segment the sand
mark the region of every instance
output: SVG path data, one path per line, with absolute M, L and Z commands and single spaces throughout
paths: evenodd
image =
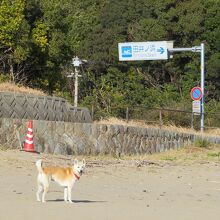
M 0 151 L 0 220 L 7 220 L 41 219 L 54 220 L 63 219 L 67 220 L 78 219 L 82 220 L 86 219 L 95 220 L 132 220 L 137 219 L 160 220 L 196 220 L 219 219 L 220 213 L 220 164 L 213 162 L 198 163 L 187 165 L 171 163 L 143 164 L 139 167 L 135 161 L 123 160 L 95 160 L 85 157 L 87 161 L 87 167 L 84 174 L 74 187 L 72 194 L 73 204 L 63 202 L 63 189 L 55 183 L 51 183 L 50 190 L 46 197 L 47 202 L 43 203 L 37 202 L 35 194 L 36 190 L 36 181 L 37 171 L 35 165 L 35 161 L 39 158 L 44 158 L 46 164 L 68 165 L 72 162 L 70 157 L 35 154 L 13 150 L 6 151 Z

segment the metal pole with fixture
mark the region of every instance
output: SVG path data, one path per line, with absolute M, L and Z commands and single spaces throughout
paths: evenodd
M 75 74 L 74 72 L 75 76 L 75 84 L 74 99 L 74 107 L 77 107 L 78 105 L 78 77 L 80 76 L 79 73 L 79 68 L 82 63 L 82 62 L 77 56 L 73 58 L 72 63 L 73 64 L 75 69 Z
M 72 59 L 72 63 L 74 67 L 74 73 L 72 73 L 66 77 L 71 78 L 73 78 L 75 76 L 74 88 L 75 86 L 74 94 L 74 107 L 77 107 L 78 105 L 78 77 L 81 77 L 81 75 L 79 75 L 80 71 L 80 66 L 84 63 L 82 62 L 86 63 L 87 61 L 88 60 L 83 60 L 79 59 L 77 56 Z
M 182 52 L 187 51 L 196 52 L 200 52 L 201 56 L 200 54 L 201 70 L 200 68 L 201 76 L 201 86 L 202 95 L 201 102 L 201 110 L 200 114 L 201 116 L 200 125 L 200 129 L 203 133 L 204 129 L 204 124 L 205 116 L 204 103 L 205 97 L 204 93 L 205 75 L 205 48 L 204 43 L 200 43 L 202 44 L 199 46 L 195 46 L 191 48 L 176 48 L 168 49 L 170 53 L 177 52 Z

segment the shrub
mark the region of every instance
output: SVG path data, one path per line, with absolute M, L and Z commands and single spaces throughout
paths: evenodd
M 196 147 L 206 148 L 210 146 L 210 142 L 208 140 L 201 138 L 199 138 L 195 140 L 194 145 Z

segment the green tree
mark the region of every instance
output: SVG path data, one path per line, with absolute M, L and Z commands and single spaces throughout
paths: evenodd
M 166 107 L 181 106 L 191 109 L 191 101 L 189 94 L 192 87 L 200 85 L 200 62 L 198 53 L 175 53 L 173 59 L 161 61 L 118 62 L 118 43 L 132 41 L 151 41 L 174 40 L 174 47 L 190 47 L 198 45 L 204 40 L 206 48 L 206 64 L 207 69 L 205 90 L 207 91 L 206 102 L 213 102 L 213 99 L 219 101 L 220 93 L 219 75 L 220 47 L 220 2 L 215 0 L 189 0 L 185 1 L 163 0 L 156 1 L 150 0 L 123 0 L 119 1 L 113 0 L 62 0 L 27 0 L 2 0 L 0 4 L 0 72 L 11 76 L 12 81 L 24 83 L 31 86 L 40 88 L 51 94 L 62 94 L 66 97 L 73 92 L 73 81 L 66 81 L 66 74 L 73 71 L 71 60 L 76 55 L 89 61 L 83 68 L 83 77 L 80 81 L 80 100 L 82 105 L 95 104 L 101 111 L 111 113 L 115 106 L 135 105 L 160 106 Z
M 219 101 L 220 99 L 220 66 L 220 12 L 220 2 L 218 1 L 210 1 L 212 0 L 205 2 L 206 10 L 205 20 L 204 22 L 205 30 L 202 35 L 202 36 L 206 43 L 206 52 L 207 68 L 206 83 L 208 91 L 208 100 L 214 99 Z
M 24 73 L 25 64 L 24 63 L 28 56 L 30 48 L 28 44 L 28 39 L 29 27 L 27 23 L 24 18 L 25 0 L 17 0 L 13 1 L 9 0 L 2 0 L 0 4 L 0 27 L 1 25 L 0 34 L 0 61 L 2 65 L 1 72 L 5 73 L 9 72 L 11 81 L 18 82 L 21 78 L 25 76 Z

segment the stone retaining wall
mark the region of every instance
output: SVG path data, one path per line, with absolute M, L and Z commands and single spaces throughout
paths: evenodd
M 176 149 L 190 144 L 200 137 L 193 134 L 179 133 L 153 128 L 143 128 L 119 125 L 110 125 L 90 123 L 77 123 L 63 122 L 41 121 L 35 120 L 33 121 L 34 139 L 35 149 L 40 152 L 56 154 L 71 154 L 78 155 L 83 154 L 87 155 L 110 154 L 115 156 L 126 155 L 149 154 L 156 152 L 160 152 L 172 149 Z M 19 148 L 21 143 L 24 141 L 27 131 L 27 127 L 28 121 L 19 119 L 6 119 L 2 118 L 0 121 L 0 148 Z M 220 138 L 216 137 L 202 137 L 213 143 L 220 144 Z

